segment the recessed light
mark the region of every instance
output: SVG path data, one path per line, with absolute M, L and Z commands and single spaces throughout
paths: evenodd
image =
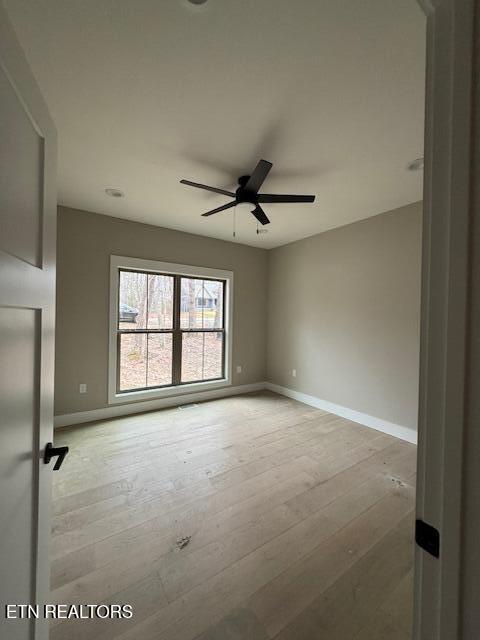
M 207 0 L 189 0 L 190 3 L 196 5 L 198 5 L 205 4 Z
M 115 198 L 121 198 L 125 196 L 125 193 L 119 189 L 115 188 L 107 188 L 106 187 L 105 192 L 108 196 Z
M 424 166 L 424 159 L 425 158 L 421 157 L 414 160 L 407 165 L 407 169 L 410 171 L 418 171 L 423 170 Z

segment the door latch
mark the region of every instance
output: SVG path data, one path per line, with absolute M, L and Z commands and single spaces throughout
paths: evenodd
M 58 457 L 52 470 L 59 470 L 66 456 L 69 451 L 69 446 L 54 447 L 52 443 L 50 442 L 45 446 L 44 461 L 45 464 L 49 464 L 53 457 Z
M 415 535 L 415 540 L 418 545 L 433 556 L 439 559 L 440 549 L 440 534 L 438 530 L 432 526 L 419 519 L 416 520 Z

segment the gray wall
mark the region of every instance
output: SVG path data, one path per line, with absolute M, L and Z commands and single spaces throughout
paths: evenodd
M 269 251 L 267 379 L 272 382 L 403 426 L 416 429 L 418 400 L 421 251 L 421 202 L 411 205 Z M 292 369 L 297 369 L 297 378 L 292 377 Z
M 421 204 L 417 203 L 269 251 L 72 209 L 59 207 L 55 409 L 57 415 L 106 407 L 107 402 L 109 273 L 109 255 L 114 254 L 232 270 L 235 274 L 234 301 L 233 384 L 238 385 L 266 380 L 406 427 L 416 428 L 417 420 L 421 250 Z M 79 382 L 88 383 L 88 394 L 78 394 Z M 243 365 L 243 374 L 235 374 L 236 364 Z M 290 374 L 295 367 L 297 378 Z
M 238 385 L 265 380 L 266 301 L 267 252 L 256 248 L 128 221 L 97 214 L 60 207 L 58 214 L 57 310 L 56 343 L 55 410 L 56 415 L 107 407 L 108 338 L 109 320 L 109 260 L 111 254 L 231 270 L 234 274 L 233 384 Z M 88 393 L 79 395 L 78 383 L 88 383 Z M 243 374 L 235 374 L 236 364 L 242 364 Z

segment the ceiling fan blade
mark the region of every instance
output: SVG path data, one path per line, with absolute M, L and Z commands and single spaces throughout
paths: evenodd
M 270 221 L 261 207 L 257 205 L 253 211 L 251 212 L 258 221 L 263 225 L 269 224 L 271 222 Z
M 256 194 L 262 185 L 273 165 L 269 162 L 265 160 L 261 159 L 258 163 L 256 167 L 245 186 L 245 191 Z
M 310 202 L 310 203 L 315 201 L 315 195 L 301 195 L 279 194 L 258 194 L 257 198 L 258 202 L 265 203 L 301 203 Z
M 208 191 L 225 195 L 232 197 L 235 197 L 235 193 L 225 190 L 194 182 L 182 179 L 179 183 L 206 190 Z
M 233 202 L 228 203 L 217 208 L 202 214 L 201 215 L 205 217 L 212 215 L 235 206 L 236 205 L 236 201 L 231 201 Z

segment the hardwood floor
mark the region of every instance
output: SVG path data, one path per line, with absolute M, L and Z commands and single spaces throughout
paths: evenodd
M 70 453 L 54 482 L 52 561 L 52 602 L 72 604 L 132 604 L 132 619 L 52 621 L 51 640 L 272 640 L 407 640 L 410 636 L 412 585 L 414 488 L 416 453 L 415 446 L 275 394 L 264 392 L 57 430 L 56 444 L 69 444 Z

